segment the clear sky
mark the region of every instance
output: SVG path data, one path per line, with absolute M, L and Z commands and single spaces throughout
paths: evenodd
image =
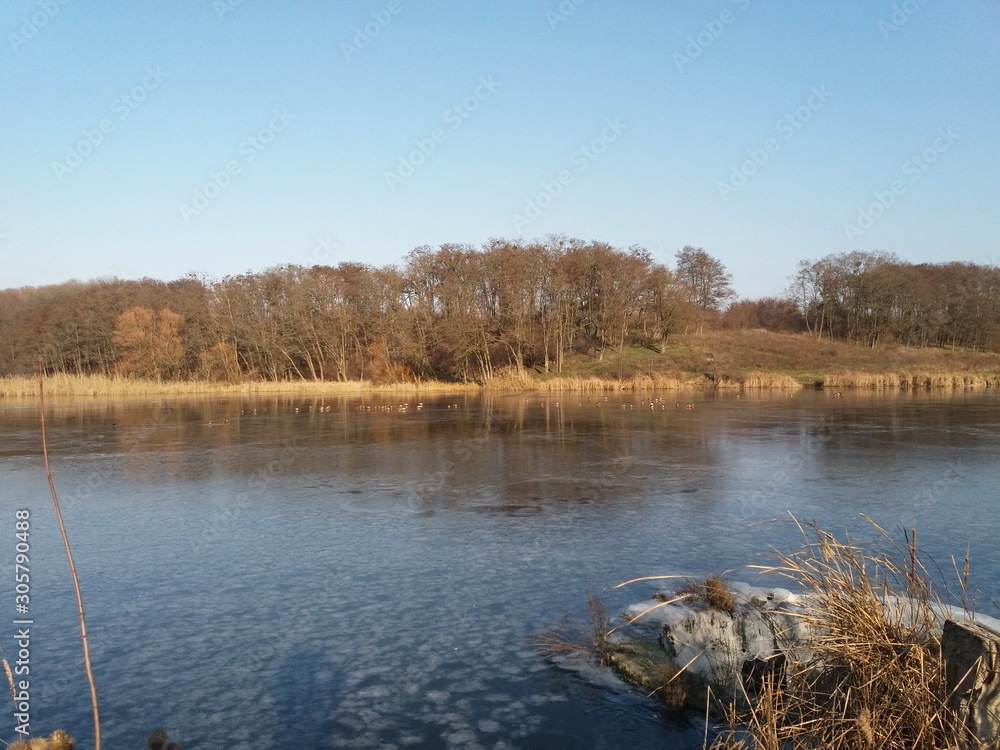
M 191 271 L 214 278 L 286 263 L 400 263 L 413 247 L 450 242 L 480 244 L 493 237 L 533 239 L 553 233 L 645 248 L 667 265 L 683 245 L 700 246 L 727 265 L 743 298 L 781 293 L 799 260 L 850 250 L 886 250 L 912 262 L 1000 263 L 1000 2 L 993 0 L 830 1 L 826 2 L 557 0 L 454 1 L 210 0 L 0 0 L 0 289 L 98 277 L 174 279 Z

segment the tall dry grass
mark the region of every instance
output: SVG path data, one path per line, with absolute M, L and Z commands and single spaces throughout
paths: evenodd
M 288 393 L 348 395 L 366 393 L 463 392 L 478 390 L 478 386 L 470 383 L 448 383 L 437 381 L 375 385 L 368 381 L 299 381 L 224 383 L 201 381 L 162 381 L 99 375 L 78 375 L 54 374 L 45 377 L 45 391 L 47 395 L 80 397 L 99 396 L 194 395 L 256 395 Z M 15 376 L 0 377 L 0 397 L 38 398 L 39 384 L 37 379 Z
M 622 378 L 606 376 L 536 376 L 530 369 L 504 368 L 484 384 L 423 381 L 376 385 L 369 381 L 250 381 L 239 383 L 224 383 L 204 381 L 162 381 L 115 376 L 54 374 L 45 378 L 46 393 L 54 397 L 136 396 L 163 395 L 261 395 L 282 393 L 348 395 L 373 393 L 472 392 L 482 389 L 500 392 L 599 392 L 705 389 L 729 390 L 799 389 L 802 384 L 787 374 L 756 369 L 748 371 L 743 377 L 692 375 L 673 373 L 638 373 Z M 926 388 L 1000 388 L 1000 373 L 961 371 L 881 371 L 835 370 L 820 376 L 825 386 L 831 388 L 884 389 Z M 38 398 L 38 379 L 17 376 L 0 377 L 0 398 Z
M 617 379 L 594 377 L 569 377 L 538 381 L 537 389 L 543 391 L 582 391 L 587 392 L 709 389 L 724 390 L 753 389 L 798 389 L 802 386 L 791 377 L 783 374 L 754 371 L 741 378 L 717 377 L 713 379 L 705 376 L 687 377 L 653 373 L 641 373 L 622 379 Z
M 944 388 L 967 388 L 976 389 L 1000 387 L 1000 373 L 990 372 L 905 370 L 897 371 L 870 372 L 849 370 L 840 370 L 826 373 L 822 376 L 824 387 L 833 387 L 871 389 Z
M 483 386 L 488 390 L 517 392 L 534 391 L 550 393 L 567 392 L 601 393 L 608 392 L 633 392 L 662 390 L 715 389 L 799 389 L 802 385 L 787 374 L 751 371 L 741 378 L 673 375 L 664 373 L 638 373 L 622 378 L 603 376 L 557 376 L 541 378 L 534 376 L 529 370 L 509 368 L 504 368 Z
M 949 696 L 941 650 L 940 604 L 916 544 L 915 532 L 906 535 L 904 545 L 897 545 L 881 527 L 869 520 L 875 530 L 891 544 L 889 554 L 870 554 L 848 537 L 843 541 L 814 524 L 798 524 L 806 542 L 798 552 L 774 555 L 774 564 L 754 567 L 789 578 L 802 588 L 806 605 L 801 617 L 815 634 L 807 650 L 787 648 L 783 673 L 763 683 L 755 695 L 745 695 L 749 709 L 732 704 L 727 715 L 727 726 L 715 739 L 712 750 L 785 750 L 789 748 L 844 748 L 898 750 L 938 750 L 956 748 L 961 729 L 948 706 Z
M 516 392 L 533 391 L 550 393 L 565 392 L 588 392 L 595 393 L 627 391 L 674 390 L 694 387 L 703 382 L 701 378 L 682 380 L 671 375 L 656 373 L 640 373 L 624 378 L 618 378 L 603 376 L 558 376 L 538 377 L 528 369 L 504 368 L 482 386 L 487 390 Z
M 640 373 L 627 378 L 620 379 L 594 376 L 580 377 L 561 377 L 538 381 L 536 389 L 543 392 L 605 392 L 668 390 L 679 390 L 697 387 L 702 379 L 691 379 L 683 380 L 674 376 L 662 374 L 650 374 Z
M 786 374 L 753 370 L 746 373 L 741 381 L 741 386 L 745 389 L 798 389 L 802 387 L 800 383 L 790 376 Z

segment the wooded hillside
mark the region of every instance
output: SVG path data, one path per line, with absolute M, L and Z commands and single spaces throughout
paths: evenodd
M 785 299 L 736 300 L 725 266 L 700 248 L 687 247 L 677 253 L 674 269 L 656 262 L 643 247 L 615 248 L 605 243 L 553 238 L 542 244 L 493 239 L 481 247 L 451 244 L 414 249 L 400 266 L 372 267 L 357 263 L 307 267 L 290 265 L 208 281 L 191 276 L 173 281 L 103 279 L 0 291 L 0 374 L 30 374 L 40 353 L 50 372 L 139 376 L 165 379 L 362 380 L 396 382 L 414 378 L 487 382 L 500 367 L 517 366 L 558 373 L 571 352 L 602 358 L 605 351 L 635 344 L 659 350 L 672 334 L 711 328 L 760 328 L 793 331 L 875 347 L 885 342 L 991 350 L 1000 349 L 1000 268 L 965 263 L 913 265 L 885 253 L 848 253 L 802 262 Z

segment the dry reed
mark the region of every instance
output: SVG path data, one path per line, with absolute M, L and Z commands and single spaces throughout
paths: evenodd
M 45 391 L 51 396 L 71 396 L 76 397 L 210 394 L 253 395 L 288 393 L 347 395 L 366 393 L 461 392 L 479 390 L 475 383 L 449 383 L 434 381 L 375 385 L 369 381 L 257 381 L 238 383 L 227 383 L 203 381 L 162 381 L 100 375 L 69 375 L 59 373 L 45 377 Z M 39 394 L 39 380 L 18 376 L 0 377 L 0 397 L 38 398 Z
M 500 391 L 511 391 L 516 392 L 530 389 L 533 385 L 534 381 L 528 369 L 515 367 L 504 367 L 496 371 L 493 376 L 483 383 L 483 388 L 487 390 Z
M 588 591 L 586 595 L 588 617 L 585 623 L 569 613 L 563 620 L 552 625 L 543 633 L 532 638 L 531 642 L 549 657 L 575 653 L 588 653 L 598 658 L 602 663 L 606 663 L 609 652 L 608 637 L 613 630 L 610 626 L 606 606 L 603 600 Z
M 828 372 L 821 377 L 825 387 L 873 389 L 942 388 L 962 388 L 979 389 L 1000 387 L 1000 373 L 992 372 L 907 370 L 874 372 L 846 370 Z
M 677 589 L 676 594 L 683 595 L 689 599 L 702 602 L 709 607 L 731 614 L 736 611 L 735 596 L 719 575 L 710 575 L 702 579 L 692 579 Z
M 43 366 L 42 357 L 38 357 L 38 388 L 41 435 L 45 471 L 53 502 L 59 528 L 63 539 L 77 600 L 85 669 L 90 689 L 95 736 L 95 750 L 101 750 L 101 739 L 99 709 L 96 687 L 91 664 L 84 609 L 79 581 L 50 468 L 46 439 Z M 70 748 L 72 745 L 72 738 L 70 738 Z
M 543 378 L 534 378 L 524 370 L 521 375 L 514 375 L 502 378 L 494 378 L 485 387 L 490 390 L 531 391 L 548 393 L 571 392 L 589 393 L 632 392 L 660 390 L 680 390 L 703 386 L 708 382 L 701 378 L 682 379 L 671 375 L 656 373 L 640 373 L 624 378 L 618 378 L 595 376 L 555 376 Z
M 798 389 L 802 387 L 800 383 L 787 374 L 766 372 L 757 370 L 753 370 L 746 373 L 742 379 L 741 384 L 744 389 Z
M 45 381 L 46 392 L 52 397 L 71 397 L 173 395 L 240 395 L 249 396 L 284 393 L 336 395 L 357 395 L 370 393 L 469 392 L 481 390 L 516 392 L 573 392 L 596 393 L 713 388 L 718 389 L 798 389 L 803 385 L 787 374 L 755 370 L 748 371 L 742 378 L 723 375 L 713 377 L 658 373 L 639 373 L 623 378 L 600 376 L 537 376 L 527 369 L 504 368 L 481 386 L 473 382 L 453 383 L 432 380 L 389 384 L 376 384 L 370 381 L 248 381 L 240 383 L 228 383 L 204 381 L 163 381 L 102 375 L 71 375 L 59 373 L 47 376 Z M 1000 387 L 1000 373 L 960 371 L 881 371 L 839 370 L 827 372 L 820 378 L 826 387 L 869 389 L 944 388 L 965 388 L 976 389 Z M 39 393 L 38 379 L 18 376 L 0 377 L 0 398 L 37 398 Z
M 787 649 L 784 671 L 778 679 L 765 681 L 755 696 L 743 695 L 750 708 L 730 706 L 726 728 L 714 739 L 713 750 L 783 750 L 787 748 L 878 748 L 886 750 L 939 750 L 956 747 L 957 725 L 948 707 L 949 696 L 941 653 L 938 599 L 917 548 L 915 533 L 906 534 L 904 546 L 897 545 L 881 527 L 865 518 L 892 547 L 887 555 L 867 553 L 849 537 L 842 541 L 814 524 L 796 523 L 806 542 L 799 552 L 773 555 L 774 564 L 752 567 L 789 578 L 802 587 L 806 604 L 801 617 L 815 635 L 806 649 Z

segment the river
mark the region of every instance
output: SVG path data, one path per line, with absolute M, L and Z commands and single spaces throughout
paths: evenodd
M 654 698 L 606 678 L 561 670 L 544 659 L 530 639 L 567 614 L 584 615 L 587 590 L 604 598 L 612 612 L 651 593 L 654 583 L 611 588 L 632 577 L 665 573 L 698 575 L 729 570 L 736 581 L 754 579 L 744 567 L 772 548 L 789 549 L 802 543 L 795 526 L 768 520 L 796 516 L 883 546 L 864 513 L 902 540 L 901 528 L 918 528 L 918 543 L 946 573 L 969 549 L 980 610 L 996 616 L 1000 592 L 999 522 L 996 514 L 1000 400 L 994 392 L 832 393 L 806 390 L 758 394 L 495 395 L 57 400 L 45 409 L 51 464 L 83 591 L 106 748 L 143 748 L 150 729 L 163 727 L 188 750 L 235 748 L 571 748 L 702 747 L 703 723 L 696 717 L 665 716 Z M 14 565 L 16 510 L 30 512 L 31 726 L 38 734 L 65 727 L 85 747 L 93 745 L 89 693 L 82 667 L 75 597 L 42 462 L 37 408 L 8 401 L 0 405 L 0 519 L 4 570 L 0 587 L 4 656 L 17 656 Z M 4 708 L 3 739 L 15 739 Z

